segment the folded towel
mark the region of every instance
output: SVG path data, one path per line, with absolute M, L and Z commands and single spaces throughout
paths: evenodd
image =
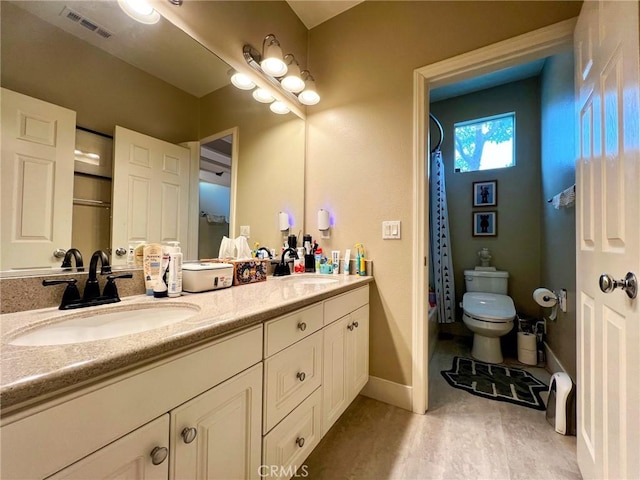
M 553 197 L 551 202 L 554 208 L 558 209 L 561 207 L 569 207 L 575 203 L 575 185 L 573 185 Z

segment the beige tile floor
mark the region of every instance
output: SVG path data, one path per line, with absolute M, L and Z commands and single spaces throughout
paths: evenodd
M 466 339 L 455 337 L 448 340 L 440 340 L 430 367 L 429 408 L 427 415 L 417 415 L 404 410 L 360 395 L 333 427 L 306 461 L 306 478 L 333 480 L 343 479 L 360 480 L 407 479 L 488 479 L 492 480 L 511 479 L 581 479 L 576 460 L 576 438 L 557 434 L 546 421 L 544 412 L 475 396 L 449 386 L 440 374 L 441 370 L 450 369 L 453 355 L 469 355 L 470 345 Z M 550 376 L 544 369 L 530 369 L 532 373 L 547 384 Z M 521 367 L 515 359 L 508 362 Z

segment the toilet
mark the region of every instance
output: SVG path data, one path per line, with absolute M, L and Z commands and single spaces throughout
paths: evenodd
M 500 342 L 500 337 L 505 335 L 511 331 L 516 314 L 513 301 L 507 294 L 507 287 L 509 274 L 505 271 L 464 270 L 466 292 L 463 297 L 462 305 L 463 311 L 463 322 L 474 333 L 472 353 L 473 357 L 481 361 L 489 363 L 503 363 L 503 358 Z

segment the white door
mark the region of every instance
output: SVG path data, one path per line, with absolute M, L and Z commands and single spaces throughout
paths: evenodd
M 350 325 L 350 316 L 348 315 L 325 327 L 323 334 L 323 401 L 322 405 L 323 415 L 322 430 L 324 435 L 337 420 L 347 407 L 349 403 L 349 391 L 347 371 L 347 356 L 349 336 L 347 326 Z
M 259 478 L 259 469 L 261 457 L 262 364 L 259 364 L 189 401 L 171 412 L 171 433 L 170 438 L 172 449 L 170 461 L 171 469 L 170 478 L 175 480 L 206 479 L 234 480 Z
M 121 265 L 126 264 L 126 253 L 117 254 L 119 249 L 127 249 L 132 242 L 153 242 L 180 241 L 184 249 L 188 244 L 190 165 L 190 150 L 116 125 L 114 141 L 114 157 L 112 246 L 113 251 L 112 264 Z
M 166 414 L 119 439 L 52 476 L 47 480 L 125 479 L 130 480 L 168 480 L 169 415 Z
M 59 267 L 63 260 L 54 256 L 54 251 L 58 249 L 68 250 L 71 246 L 71 231 L 76 113 L 68 109 L 2 88 L 1 93 L 1 188 L 1 240 L 0 271 L 15 268 L 40 268 Z
M 599 287 L 599 277 L 606 273 L 620 280 L 630 271 L 640 276 L 640 143 L 638 2 L 585 1 L 575 31 L 576 79 L 576 95 L 579 132 L 579 153 L 577 165 L 578 198 L 577 219 L 577 368 L 578 410 L 577 443 L 578 462 L 584 478 L 637 478 L 640 468 L 640 297 L 632 299 L 621 288 L 605 294 Z

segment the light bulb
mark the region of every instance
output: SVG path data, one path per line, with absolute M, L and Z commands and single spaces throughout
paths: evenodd
M 282 79 L 281 84 L 284 89 L 290 92 L 295 93 L 301 92 L 305 86 L 305 82 L 302 80 L 299 66 L 294 62 L 289 66 L 287 76 Z
M 265 47 L 264 57 L 260 64 L 263 71 L 269 75 L 276 77 L 284 76 L 287 72 L 287 66 L 284 62 L 281 47 L 273 40 L 272 43 Z
M 128 16 L 137 21 L 144 24 L 156 24 L 160 19 L 160 14 L 145 0 L 118 0 L 118 4 L 120 7 Z
M 242 90 L 249 90 L 253 89 L 256 85 L 247 75 L 242 73 L 236 72 L 231 77 L 231 81 L 233 85 Z
M 255 100 L 262 103 L 270 103 L 274 101 L 274 97 L 266 90 L 261 88 L 257 88 L 259 89 L 254 90 L 252 94 Z
M 275 113 L 278 114 L 286 114 L 290 112 L 290 109 L 283 102 L 279 101 L 274 101 L 270 106 L 270 110 Z
M 298 99 L 302 104 L 307 105 L 315 105 L 320 101 L 320 97 L 316 91 L 315 83 L 310 77 L 306 83 L 305 89 L 298 95 Z

